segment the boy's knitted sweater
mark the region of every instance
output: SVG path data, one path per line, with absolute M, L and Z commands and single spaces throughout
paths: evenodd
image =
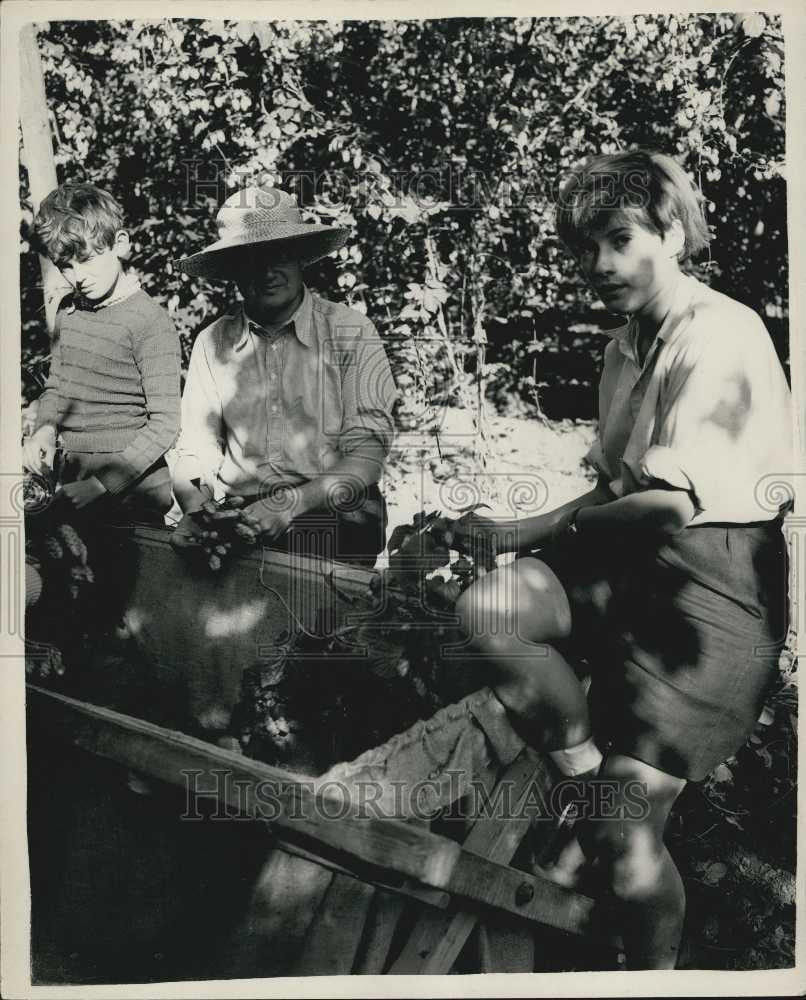
M 172 447 L 178 435 L 180 408 L 180 352 L 177 332 L 166 312 L 141 289 L 124 299 L 95 310 L 61 308 L 57 314 L 49 377 L 38 407 L 37 428 L 49 423 L 61 432 L 66 452 L 110 456 L 95 474 L 112 495 L 127 489 Z

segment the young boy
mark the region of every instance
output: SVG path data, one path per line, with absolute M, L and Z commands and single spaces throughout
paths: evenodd
M 35 430 L 24 446 L 23 466 L 37 473 L 53 467 L 58 433 L 65 449 L 61 471 L 62 494 L 76 511 L 92 506 L 115 518 L 159 523 L 171 504 L 170 478 L 164 455 L 178 436 L 180 405 L 180 357 L 178 335 L 167 313 L 142 290 L 137 278 L 123 270 L 122 261 L 130 248 L 121 207 L 108 193 L 89 184 L 65 184 L 50 193 L 41 204 L 33 226 L 32 245 L 58 267 L 74 290 L 61 305 L 56 317 L 49 378 L 40 400 Z

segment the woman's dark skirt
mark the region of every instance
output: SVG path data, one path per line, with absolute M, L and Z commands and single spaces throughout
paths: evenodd
M 593 727 L 598 740 L 616 752 L 631 756 L 674 776 L 697 782 L 741 747 L 751 733 L 778 673 L 778 661 L 787 630 L 787 557 L 780 519 L 752 525 L 714 524 L 690 527 L 658 544 L 614 539 L 594 547 L 581 536 L 556 543 L 533 554 L 551 567 L 566 589 L 574 618 L 568 656 L 586 656 L 593 670 L 590 699 Z

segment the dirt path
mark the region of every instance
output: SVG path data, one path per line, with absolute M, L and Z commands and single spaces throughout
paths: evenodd
M 388 466 L 384 484 L 389 511 L 389 528 L 409 522 L 417 511 L 438 509 L 450 514 L 480 500 L 489 503 L 492 515 L 522 517 L 548 510 L 587 490 L 594 475 L 581 462 L 595 435 L 595 424 L 588 422 L 541 423 L 538 419 L 513 416 L 494 416 L 489 421 L 488 437 L 492 454 L 485 474 L 474 471 L 473 453 L 479 450 L 479 437 L 474 431 L 470 413 L 453 408 L 446 412 L 439 435 L 426 440 L 412 437 L 399 439 Z

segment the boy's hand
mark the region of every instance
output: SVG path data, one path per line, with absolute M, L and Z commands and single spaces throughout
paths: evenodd
M 86 479 L 64 485 L 61 489 L 63 496 L 78 510 L 84 508 L 107 492 L 106 487 L 94 476 Z
M 23 445 L 23 468 L 40 475 L 45 474 L 52 470 L 56 449 L 56 429 L 51 425 L 43 425 L 33 434 L 27 438 Z

